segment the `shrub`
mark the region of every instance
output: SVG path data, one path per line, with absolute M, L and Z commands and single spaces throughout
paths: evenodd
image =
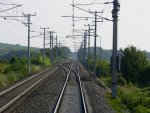
M 150 108 L 143 107 L 142 105 L 137 105 L 139 106 L 135 107 L 134 112 L 137 113 L 150 113 Z
M 122 85 L 126 85 L 127 83 L 125 79 L 123 77 L 121 73 L 118 73 L 117 76 L 117 80 L 118 84 Z
M 8 84 L 7 81 L 6 77 L 4 75 L 0 74 L 0 87 L 3 87 L 7 85 Z
M 31 68 L 31 72 L 33 72 L 33 73 L 41 70 L 41 67 L 36 65 L 32 65 Z

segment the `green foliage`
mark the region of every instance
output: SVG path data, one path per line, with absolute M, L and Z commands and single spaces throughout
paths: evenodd
M 140 86 L 150 86 L 150 65 L 148 66 L 144 69 L 142 70 L 140 74 L 142 76 L 139 77 L 140 81 L 139 82 Z
M 50 66 L 51 65 L 50 61 L 48 57 L 46 57 L 44 61 L 44 64 L 42 65 L 46 66 Z
M 98 61 L 100 62 L 101 74 L 102 76 L 106 76 L 110 75 L 110 63 L 109 62 L 105 60 L 100 60 L 102 61 Z
M 118 113 L 125 113 L 123 112 L 128 111 L 132 113 L 149 113 L 150 111 L 150 94 L 149 96 L 145 95 L 147 92 L 147 91 L 142 92 L 142 90 L 131 84 L 127 84 L 129 85 L 119 86 L 118 87 L 118 94 L 117 92 L 118 97 L 116 99 L 112 99 L 111 96 L 111 94 L 107 94 L 107 98 L 108 102 L 114 110 Z
M 125 79 L 124 77 L 123 79 L 122 73 L 118 73 L 117 76 L 117 82 L 119 85 L 123 85 L 122 86 L 127 84 L 126 80 Z
M 38 65 L 43 65 L 43 58 L 40 56 L 36 57 L 37 58 L 33 57 L 31 59 L 31 64 Z
M 134 109 L 135 113 L 150 113 L 150 109 L 144 107 L 140 105 L 139 105 Z
M 129 110 L 134 113 L 149 113 L 146 111 L 149 111 L 150 113 L 149 105 L 150 101 L 149 103 L 149 97 L 148 97 L 144 94 L 147 92 L 142 92 L 141 89 L 140 89 L 133 85 L 126 85 L 125 87 L 121 87 L 120 86 L 118 95 L 121 99 L 122 103 L 126 105 Z M 143 112 L 142 110 L 143 108 Z
M 100 58 L 100 49 L 101 51 L 101 57 L 103 60 L 110 61 L 110 58 L 112 54 L 112 51 L 110 50 L 106 50 L 102 48 L 98 47 L 96 48 L 97 58 Z M 79 60 L 83 59 L 83 53 L 84 49 L 82 48 L 81 47 L 78 51 L 78 59 L 81 59 Z M 89 52 L 90 56 L 94 56 L 94 48 L 92 47 L 90 47 L 90 54 Z M 86 48 L 86 50 L 87 50 L 87 49 Z
M 23 78 L 28 75 L 27 60 L 24 58 L 19 58 L 13 57 L 8 61 L 10 62 L 4 62 L 0 63 L 0 87 L 4 87 L 10 84 L 11 84 L 16 81 Z M 45 58 L 45 62 L 44 63 L 42 57 L 36 57 L 38 58 L 34 57 L 36 58 L 32 58 L 33 63 L 36 63 L 32 65 L 31 66 L 31 73 L 36 72 L 40 70 L 41 70 L 41 66 L 49 66 L 50 64 L 50 62 L 48 58 Z
M 101 79 L 105 84 L 107 87 L 111 87 L 111 80 L 112 82 L 111 76 L 102 76 Z
M 71 54 L 71 50 L 67 47 L 65 46 L 61 47 L 61 50 L 58 46 L 56 49 L 56 45 L 53 49 L 54 61 L 55 62 L 58 57 L 60 60 L 60 56 L 62 59 L 66 59 L 69 58 Z M 50 49 L 46 49 L 46 56 L 48 56 L 49 58 L 50 54 Z M 56 52 L 56 50 L 57 50 L 57 51 Z M 56 56 L 57 56 L 57 57 L 56 58 Z
M 123 75 L 123 76 L 127 81 L 127 82 L 131 81 L 132 83 L 137 84 L 139 81 L 140 83 L 141 74 L 140 74 L 143 69 L 145 69 L 147 66 L 149 64 L 147 59 L 145 53 L 139 50 L 136 47 L 130 46 L 128 47 L 123 50 L 122 51 L 123 55 L 121 61 L 121 71 Z
M 26 76 L 28 76 L 28 68 L 27 61 L 28 61 L 26 57 L 22 57 L 24 54 L 24 52 L 26 56 L 26 49 L 28 48 L 24 47 L 22 49 L 22 46 L 18 45 L 14 45 L 4 44 L 0 43 L 0 47 L 1 47 L 5 50 L 9 50 L 10 52 L 4 56 L 0 57 L 1 60 L 0 61 L 0 87 L 4 87 L 16 81 L 25 77 Z M 49 61 L 49 57 L 46 57 L 45 57 L 44 61 L 43 58 L 40 54 L 39 49 L 33 48 L 31 48 L 31 73 L 37 72 L 41 70 L 44 66 L 44 68 L 52 65 L 50 59 Z M 64 46 L 64 52 L 67 52 L 63 54 L 65 55 L 66 58 L 69 54 L 69 52 L 71 53 L 70 49 L 66 50 L 66 49 Z M 54 54 L 54 58 L 56 61 L 56 54 Z M 1 59 L 3 57 L 4 57 L 4 59 Z M 8 59 L 6 61 L 5 58 Z M 0 52 L 2 50 L 1 48 Z M 49 54 L 47 55 L 49 56 Z M 9 57 L 7 58 L 5 57 Z M 55 51 L 55 48 L 54 49 Z
M 117 89 L 117 97 L 116 99 L 112 99 L 110 93 L 107 93 L 106 98 L 107 96 L 107 100 L 111 107 L 118 113 L 127 113 L 125 112 L 130 113 L 128 112 L 135 113 L 150 113 L 150 87 L 144 88 L 143 89 L 139 88 L 131 83 L 131 82 L 127 84 L 122 85 L 119 81 L 119 83 Z M 101 79 L 109 88 L 111 84 L 111 77 L 109 76 L 103 76 Z M 118 79 L 121 79 L 122 77 L 122 75 L 120 74 L 118 74 Z
M 48 57 L 44 57 L 46 58 L 44 60 L 42 56 L 38 56 L 40 57 L 32 58 L 31 60 L 31 64 L 35 65 L 46 66 L 50 66 L 51 64 L 51 63 Z
M 110 75 L 110 63 L 107 61 L 106 60 L 101 60 L 101 61 L 98 59 L 96 63 L 96 72 L 98 77 L 101 71 L 101 74 L 102 76 L 107 76 Z M 94 70 L 94 61 L 92 57 L 89 60 L 88 64 L 89 64 L 89 67 L 92 72 Z M 102 69 L 100 70 L 100 69 Z M 100 72 L 99 72 L 100 71 Z
M 23 77 L 27 76 L 27 74 L 25 75 L 21 73 L 11 71 L 13 72 L 5 74 L 0 74 L 0 87 L 4 87 L 15 82 L 16 81 L 23 78 Z
M 31 65 L 31 72 L 34 72 L 32 73 L 37 72 L 41 70 L 41 67 L 38 65 Z
M 7 78 L 2 74 L 0 74 L 0 87 L 4 87 L 4 86 L 8 85 L 7 80 Z
M 9 60 L 9 64 L 11 64 L 6 68 L 5 69 L 3 73 L 6 74 L 7 74 L 14 71 L 15 72 L 19 72 L 25 74 L 27 74 L 27 70 L 26 61 L 23 57 L 22 59 L 20 58 L 11 57 L 13 58 Z
M 122 103 L 120 98 L 113 99 L 111 98 L 111 94 L 109 93 L 108 92 L 106 96 L 108 100 L 108 103 L 112 106 L 110 107 L 114 108 L 114 110 L 118 113 L 125 113 L 125 111 L 128 111 L 125 105 Z

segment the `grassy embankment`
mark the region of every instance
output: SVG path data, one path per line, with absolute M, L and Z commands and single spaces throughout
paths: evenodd
M 28 68 L 26 63 L 27 61 L 26 59 L 22 58 L 12 58 L 11 60 L 7 61 L 1 61 L 0 64 L 0 88 L 3 87 L 5 87 L 23 78 L 30 75 L 28 73 Z M 32 62 L 31 69 L 31 74 L 39 71 L 42 70 L 44 64 L 46 66 L 50 66 L 51 64 L 48 58 L 47 57 L 45 61 L 43 65 L 43 63 L 42 57 L 37 57 L 39 58 L 35 58 L 30 61 Z
M 116 99 L 112 99 L 111 96 L 111 94 L 109 93 L 106 94 L 106 99 L 107 97 L 108 102 L 113 109 L 118 113 L 129 113 L 127 112 L 132 113 L 150 113 L 150 87 L 143 88 L 139 88 L 135 85 L 134 85 L 131 83 L 129 83 L 127 84 L 124 79 L 119 77 L 120 80 L 118 80 L 119 82 L 118 81 L 117 92 L 117 97 Z M 104 76 L 106 77 L 101 77 L 101 80 L 109 87 L 111 87 L 111 77 L 109 76 Z

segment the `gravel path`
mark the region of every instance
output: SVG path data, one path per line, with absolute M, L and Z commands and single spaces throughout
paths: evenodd
M 27 96 L 26 97 L 26 98 L 19 106 L 18 105 L 16 109 L 11 112 L 12 113 L 50 113 L 54 106 L 54 104 L 58 94 L 60 91 L 63 85 L 64 81 L 63 82 L 64 76 L 64 71 L 60 68 L 54 75 L 53 73 L 53 77 L 48 78 L 46 81 L 37 88 L 30 94 Z
M 87 99 L 86 97 L 86 101 L 90 102 L 89 103 L 92 110 L 91 111 L 90 109 L 91 113 L 114 113 L 116 112 L 112 109 L 111 109 L 106 100 L 105 96 L 106 90 L 98 85 L 97 84 L 90 76 L 86 70 L 80 65 L 80 74 L 83 81 L 82 82 L 84 89 L 84 91 L 85 89 L 88 96 L 89 101 L 88 99 L 87 101 Z

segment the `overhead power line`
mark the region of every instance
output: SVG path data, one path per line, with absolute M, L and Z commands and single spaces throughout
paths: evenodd
M 15 4 L 10 4 L 4 3 L 0 3 L 0 5 L 17 5 Z
M 85 6 L 90 5 L 94 5 L 105 4 L 109 4 L 114 2 L 105 2 L 103 3 L 95 3 L 83 4 L 74 4 L 77 5 Z
M 0 11 L 0 13 L 13 9 L 19 7 L 23 6 L 22 5 L 18 5 L 14 7 L 13 7 Z

